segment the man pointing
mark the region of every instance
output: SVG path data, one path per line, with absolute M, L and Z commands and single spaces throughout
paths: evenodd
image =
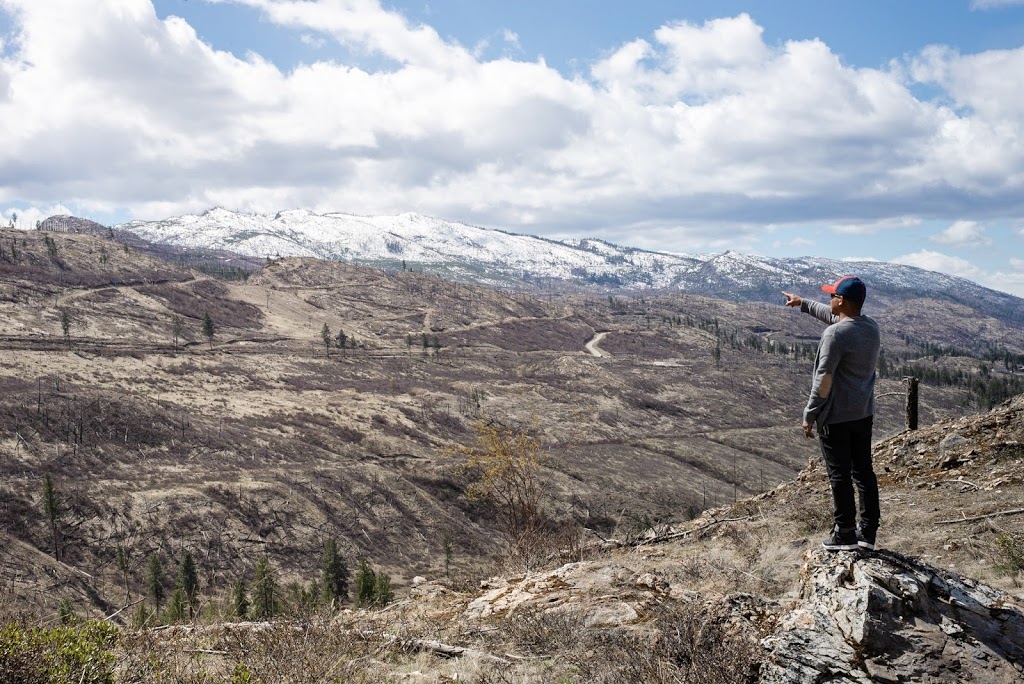
M 796 307 L 829 325 L 822 334 L 814 364 L 811 390 L 803 415 L 803 429 L 806 437 L 813 437 L 816 427 L 832 490 L 834 506 L 834 524 L 831 536 L 822 543 L 825 549 L 832 551 L 874 548 L 880 517 L 877 479 L 873 471 L 871 453 L 875 374 L 880 346 L 879 327 L 875 321 L 861 312 L 866 296 L 866 286 L 857 276 L 843 276 L 833 284 L 823 286 L 822 290 L 831 296 L 828 305 L 783 292 L 788 307 Z M 859 497 L 859 526 L 854 496 L 854 485 Z

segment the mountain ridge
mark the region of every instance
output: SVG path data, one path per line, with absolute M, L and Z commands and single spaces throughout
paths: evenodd
M 158 221 L 134 221 L 114 227 L 154 243 L 196 249 L 219 249 L 259 258 L 304 256 L 371 265 L 403 267 L 411 263 L 429 272 L 442 272 L 458 280 L 491 286 L 570 287 L 589 291 L 644 292 L 677 290 L 697 294 L 776 301 L 780 288 L 813 288 L 854 270 L 869 283 L 871 291 L 891 298 L 910 293 L 969 304 L 1003 320 L 1024 321 L 1024 299 L 961 278 L 904 265 L 873 261 L 842 261 L 820 257 L 778 258 L 743 254 L 732 251 L 706 254 L 663 252 L 623 246 L 595 238 L 555 240 L 429 217 L 409 212 L 391 216 L 362 216 L 337 212 L 318 214 L 301 208 L 269 214 L 242 214 L 216 207 L 198 215 L 186 215 Z

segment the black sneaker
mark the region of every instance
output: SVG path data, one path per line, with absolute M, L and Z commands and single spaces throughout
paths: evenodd
M 858 549 L 858 540 L 856 534 L 852 531 L 840 532 L 838 528 L 834 528 L 831 536 L 822 542 L 823 548 L 829 551 L 850 551 Z
M 857 544 L 861 549 L 874 550 L 876 541 L 876 530 L 857 530 Z

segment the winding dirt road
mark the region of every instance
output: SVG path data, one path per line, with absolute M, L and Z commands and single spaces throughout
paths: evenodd
M 585 344 L 585 349 L 593 356 L 601 358 L 602 357 L 610 357 L 610 354 L 602 350 L 597 346 L 606 335 L 608 333 L 603 331 L 601 332 L 596 332 L 594 336 Z

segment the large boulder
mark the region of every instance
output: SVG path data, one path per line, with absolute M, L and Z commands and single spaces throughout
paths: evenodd
M 769 653 L 759 675 L 762 684 L 797 684 L 827 682 L 975 682 L 993 684 L 1024 682 L 1024 607 L 1013 597 L 979 583 L 894 552 L 880 551 L 869 554 L 811 551 L 803 568 L 802 596 L 796 607 L 783 617 L 776 633 L 762 641 Z

